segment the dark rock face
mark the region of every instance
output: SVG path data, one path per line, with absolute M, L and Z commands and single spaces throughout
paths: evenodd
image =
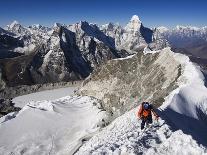
M 153 35 L 153 31 L 151 29 L 144 27 L 141 23 L 140 32 L 141 34 L 145 40 L 147 44 L 152 43 L 153 39 L 152 41 Z
M 22 55 L 21 53 L 14 52 L 13 50 L 18 47 L 23 47 L 24 45 L 23 46 L 23 41 L 18 38 L 15 38 L 6 34 L 2 34 L 1 36 L 0 34 L 0 59 L 9 58 L 16 57 Z
M 106 35 L 112 37 L 110 38 L 114 38 L 115 43 L 115 47 L 120 50 L 126 50 L 132 53 L 134 53 L 138 52 L 148 45 L 148 44 L 153 42 L 153 32 L 151 29 L 144 27 L 138 16 L 133 16 L 125 28 L 123 28 L 119 25 L 110 23 L 102 26 L 100 28 Z
M 173 52 L 169 49 L 165 49 L 162 52 L 154 54 L 148 54 L 138 53 L 131 58 L 123 59 L 111 60 L 104 65 L 96 69 L 84 82 L 78 93 L 84 95 L 93 96 L 103 101 L 104 108 L 110 111 L 116 115 L 122 114 L 138 105 L 143 101 L 147 101 L 151 102 L 156 106 L 160 106 L 164 100 L 164 97 L 177 87 L 176 82 L 180 76 L 182 70 L 181 66 L 173 57 Z
M 26 84 L 33 84 L 33 82 L 31 78 L 30 73 L 27 67 L 31 62 L 33 58 L 34 54 L 33 52 L 32 54 L 28 55 L 24 55 L 12 58 L 1 59 L 0 62 L 2 72 L 2 76 L 3 80 L 7 83 L 7 86 L 12 86 Z
M 14 106 L 14 105 L 10 99 L 0 99 L 0 117 L 1 117 L 11 112 L 13 112 L 21 110 L 21 108 L 15 107 Z
M 30 84 L 45 83 L 65 81 L 72 81 L 84 79 L 92 72 L 95 67 L 111 59 L 123 57 L 129 54 L 125 51 L 119 51 L 115 49 L 114 43 L 114 39 L 106 35 L 95 25 L 82 22 L 69 26 L 65 26 L 57 23 L 53 28 L 46 28 L 39 25 L 26 28 L 22 26 L 17 22 L 15 22 L 8 26 L 8 31 L 2 30 L 0 37 L 1 42 L 0 47 L 2 47 L 1 52 L 8 47 L 6 52 L 7 54 L 6 58 L 11 57 L 7 55 L 10 52 L 15 56 L 10 59 L 2 59 L 0 62 L 4 79 L 8 86 L 14 86 L 24 84 Z
M 108 47 L 115 48 L 115 39 L 111 37 L 106 35 L 101 31 L 100 30 L 97 26 L 92 24 L 90 25 L 86 22 L 81 22 L 81 28 L 87 35 L 92 36 L 93 36 L 99 40 L 107 45 Z
M 74 74 L 79 74 L 82 78 L 86 78 L 90 73 L 92 70 L 91 66 L 90 65 L 89 61 L 85 60 L 79 49 L 79 48 L 76 44 L 76 40 L 75 33 L 74 33 L 63 27 L 61 27 L 60 34 L 60 46 L 63 51 L 64 54 L 67 62 L 68 62 L 68 67 L 69 67 L 76 73 Z M 89 50 L 93 50 L 94 48 L 89 45 Z M 63 40 L 63 34 L 64 36 L 66 40 Z

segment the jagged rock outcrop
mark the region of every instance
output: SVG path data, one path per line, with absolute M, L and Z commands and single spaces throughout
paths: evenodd
M 9 74 L 5 75 L 6 82 L 11 85 L 18 84 L 18 82 L 9 82 L 13 81 L 13 77 L 18 77 L 14 81 L 19 81 L 18 76 L 26 74 L 30 77 L 25 80 L 25 76 L 21 76 L 22 81 L 26 80 L 24 84 L 28 84 L 27 80 L 34 84 L 37 83 L 44 83 L 66 81 L 73 81 L 83 79 L 87 77 L 92 71 L 95 67 L 111 59 L 127 56 L 125 55 L 129 54 L 125 51 L 119 51 L 115 49 L 114 42 L 113 38 L 105 35 L 96 25 L 85 22 L 81 22 L 76 24 L 67 26 L 56 23 L 52 28 L 47 28 L 43 26 L 39 25 L 33 25 L 25 28 L 22 25 L 15 21 L 10 25 L 7 26 L 7 30 L 11 33 L 17 36 L 9 36 L 13 39 L 17 39 L 16 38 L 22 42 L 21 46 L 17 46 L 11 50 L 25 56 L 20 57 L 29 59 L 27 60 L 20 59 L 22 62 L 18 61 L 19 58 L 13 58 L 6 61 L 2 59 L 3 68 L 2 68 L 5 74 L 8 70 L 8 64 L 15 64 L 9 66 L 14 66 L 20 63 L 19 68 L 14 72 L 12 72 L 12 76 Z M 25 64 L 24 68 L 21 64 Z
M 24 45 L 23 41 L 18 37 L 14 37 L 14 34 L 4 30 L 5 29 L 0 28 L 0 59 L 9 58 L 19 56 L 23 54 L 14 51 L 15 48 L 19 47 L 23 47 Z
M 2 70 L 0 65 L 0 91 L 2 91 L 6 86 L 6 84 L 2 77 Z
M 122 50 L 120 49 L 124 49 L 128 51 L 131 51 L 132 53 L 137 52 L 141 50 L 145 47 L 150 43 L 152 42 L 153 32 L 151 29 L 144 27 L 138 16 L 134 15 L 131 19 L 129 23 L 127 24 L 125 28 L 122 28 L 121 26 L 114 24 L 111 23 L 101 26 L 101 30 L 106 34 L 109 36 L 110 36 L 115 39 L 115 44 L 117 49 Z
M 182 68 L 180 64 L 175 59 L 172 52 L 168 47 L 162 51 L 158 53 L 152 54 L 144 54 L 141 52 L 127 58 L 123 59 L 110 60 L 109 62 L 96 69 L 84 82 L 78 93 L 84 95 L 93 96 L 103 101 L 103 106 L 108 110 L 114 113 L 119 115 L 141 103 L 143 101 L 149 101 L 158 106 L 164 101 L 164 97 L 170 92 L 176 88 L 176 82 L 181 74 Z M 136 99 L 136 101 L 133 100 Z
M 14 108 L 14 103 L 11 103 L 13 102 L 9 99 L 4 99 L 0 98 L 0 117 L 1 117 L 9 113 L 21 110 L 21 108 L 15 107 Z

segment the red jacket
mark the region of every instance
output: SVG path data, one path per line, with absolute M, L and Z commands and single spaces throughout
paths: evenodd
M 138 110 L 137 116 L 140 118 L 143 117 L 147 117 L 153 114 L 157 119 L 158 117 L 158 116 L 154 110 L 151 104 L 150 106 L 151 107 L 147 110 L 144 109 L 142 104 L 141 104 L 139 109 Z

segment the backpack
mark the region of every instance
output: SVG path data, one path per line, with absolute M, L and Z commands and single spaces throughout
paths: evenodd
M 151 115 L 151 107 L 149 103 L 148 102 L 144 102 L 142 105 L 142 116 L 147 117 L 150 115 Z

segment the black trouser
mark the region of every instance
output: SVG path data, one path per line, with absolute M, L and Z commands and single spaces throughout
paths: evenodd
M 145 123 L 150 124 L 152 123 L 152 115 L 147 116 L 149 117 L 144 117 L 140 118 L 142 119 L 141 125 L 141 129 L 143 129 L 145 125 Z

